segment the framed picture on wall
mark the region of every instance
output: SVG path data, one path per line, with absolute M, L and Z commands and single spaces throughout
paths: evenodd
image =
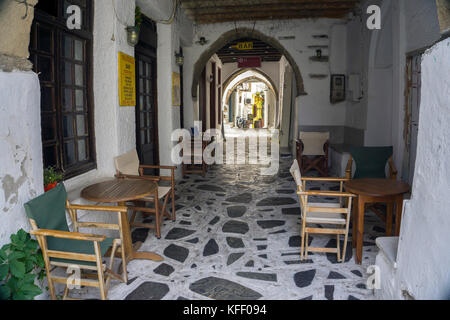
M 346 80 L 345 75 L 332 75 L 331 78 L 331 87 L 330 102 L 333 103 L 338 103 L 346 100 Z

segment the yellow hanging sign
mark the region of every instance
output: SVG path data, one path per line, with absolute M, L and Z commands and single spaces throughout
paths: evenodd
M 232 47 L 238 50 L 244 51 L 245 50 L 253 50 L 254 46 L 253 42 L 239 42 L 234 46 Z
M 136 94 L 135 71 L 135 58 L 126 54 L 119 52 L 119 102 L 120 106 L 136 106 Z

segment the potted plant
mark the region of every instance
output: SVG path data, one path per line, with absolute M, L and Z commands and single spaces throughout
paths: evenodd
M 46 192 L 56 187 L 59 182 L 63 180 L 63 176 L 61 173 L 57 173 L 53 167 L 49 167 L 44 170 L 44 188 L 45 192 Z
M 40 281 L 42 286 L 45 273 L 45 265 L 43 257 L 37 241 L 32 239 L 29 233 L 21 229 L 18 233 L 11 236 L 11 242 L 3 246 L 0 250 L 0 300 L 32 300 L 37 296 L 43 293 L 41 289 L 36 284 L 36 279 Z

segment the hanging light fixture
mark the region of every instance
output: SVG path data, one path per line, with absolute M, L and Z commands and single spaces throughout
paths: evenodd
M 133 47 L 136 46 L 139 41 L 139 28 L 136 26 L 128 26 L 127 28 L 126 26 L 127 36 L 127 41 L 129 45 Z
M 182 53 L 180 52 L 175 52 L 175 56 L 176 60 L 175 60 L 178 66 L 183 66 L 184 62 L 184 57 Z

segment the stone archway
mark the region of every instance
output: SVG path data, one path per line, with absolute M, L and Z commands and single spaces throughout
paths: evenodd
M 253 76 L 245 77 L 247 79 L 244 81 L 239 81 L 239 83 L 254 79 L 257 79 L 265 83 L 274 93 L 278 101 L 279 95 L 278 89 L 273 81 L 266 73 L 261 70 L 254 68 L 243 68 L 245 69 L 240 69 L 236 71 L 232 74 L 225 80 L 223 84 L 223 88 L 227 89 L 230 84 L 238 77 L 248 72 L 252 72 L 256 74 L 258 74 Z M 222 95 L 225 95 L 226 90 L 224 90 Z
M 222 95 L 222 100 L 224 105 L 228 105 L 229 109 L 231 108 L 228 102 L 230 99 L 233 93 L 237 88 L 240 85 L 245 82 L 254 80 L 258 82 L 263 83 L 267 86 L 267 89 L 271 94 L 275 100 L 275 104 L 271 104 L 271 107 L 268 107 L 268 114 L 264 118 L 267 123 L 270 123 L 269 118 L 270 118 L 269 114 L 275 115 L 279 113 L 278 107 L 279 101 L 279 96 L 278 91 L 274 86 L 272 81 L 270 78 L 266 78 L 259 74 L 257 75 L 250 75 L 246 76 L 244 71 L 243 75 L 245 76 L 241 79 L 236 79 L 239 75 L 234 77 L 232 76 L 228 77 L 232 79 L 228 82 Z M 255 71 L 253 70 L 248 70 L 245 72 L 251 71 Z
M 243 38 L 252 38 L 261 40 L 269 44 L 280 51 L 286 58 L 290 64 L 295 75 L 297 92 L 299 96 L 307 94 L 304 89 L 304 82 L 299 68 L 295 61 L 287 50 L 282 46 L 280 42 L 273 38 L 265 35 L 258 31 L 247 28 L 236 28 L 238 29 L 231 30 L 225 33 L 221 36 L 205 51 L 202 54 L 194 65 L 192 86 L 191 90 L 191 94 L 195 101 L 197 98 L 197 89 L 202 71 L 211 57 L 228 43 Z

